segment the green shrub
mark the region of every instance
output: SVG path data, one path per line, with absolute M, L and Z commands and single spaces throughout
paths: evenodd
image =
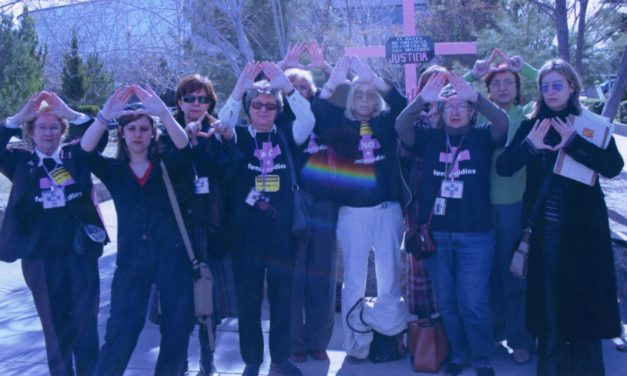
M 72 106 L 72 107 L 75 111 L 87 114 L 95 117 L 100 109 L 100 107 L 96 105 L 82 104 L 80 105 Z
M 627 124 L 627 100 L 620 103 L 615 119 L 615 121 L 619 122 L 623 124 Z
M 601 114 L 603 109 L 604 105 L 605 102 L 599 99 L 591 98 L 582 98 L 581 100 L 581 104 L 586 108 L 591 111 L 597 114 Z

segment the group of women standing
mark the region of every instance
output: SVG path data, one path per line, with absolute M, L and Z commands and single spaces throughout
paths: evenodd
M 51 375 L 122 375 L 144 325 L 152 284 L 159 290 L 161 344 L 154 374 L 179 375 L 185 372 L 188 342 L 195 324 L 192 287 L 193 273 L 166 189 L 165 174 L 169 175 L 197 256 L 210 264 L 216 277 L 214 318 L 199 333 L 214 329 L 222 318 L 237 314 L 245 376 L 258 375 L 263 356 L 261 313 L 265 279 L 270 306 L 270 369 L 282 375 L 301 375 L 295 364 L 307 359 L 326 360 L 333 325 L 336 238 L 343 257 L 344 275 L 342 290 L 343 346 L 350 364 L 366 360 L 372 335 L 353 331 L 345 317 L 365 293 L 369 252 L 374 249 L 378 302 L 385 308 L 379 320 L 393 334 L 404 332 L 407 312 L 399 277 L 404 208 L 412 207 L 411 220 L 430 227 L 437 249 L 432 257 L 414 261 L 423 279 L 431 282 L 436 300 L 425 312 L 441 314 L 451 350 L 448 374 L 457 375 L 471 362 L 479 375 L 494 375 L 490 359 L 500 335 L 494 331 L 490 298 L 491 272 L 503 274 L 500 260 L 515 243 L 513 232 L 532 223 L 526 327 L 538 340 L 538 375 L 604 374 L 600 340 L 620 334 L 607 216 L 599 183 L 589 186 L 552 173 L 557 153 L 564 153 L 608 178 L 617 175 L 624 165 L 613 139 L 605 149 L 591 144 L 575 131 L 572 118 L 579 115 L 581 82 L 571 66 L 560 60 L 551 60 L 538 71 L 538 98 L 531 118 L 517 125 L 511 113 L 521 110 L 514 98 L 519 89 L 523 60 L 504 58 L 506 65 L 492 68 L 484 62 L 474 65 L 473 78 L 484 77 L 490 98 L 484 97 L 463 78 L 438 66 L 425 71 L 415 98 L 409 101 L 358 58 L 343 57 L 331 68 L 318 44 L 296 44 L 280 64 L 248 62 L 220 113 L 214 119 L 215 91 L 208 78 L 194 74 L 183 79 L 176 92 L 177 112 L 174 116 L 151 88 L 132 85 L 116 90 L 93 120 L 70 109 L 53 92 L 36 93 L 19 113 L 2 123 L 0 169 L 13 183 L 0 238 L 0 260 L 22 259 L 23 272 L 42 322 Z M 99 299 L 98 258 L 108 239 L 92 197 L 91 172 L 110 190 L 118 216 L 118 251 L 104 344 L 99 350 L 96 322 Z M 296 239 L 291 235 L 293 192 L 300 188 L 314 195 L 310 238 Z M 516 362 L 526 362 L 534 348 L 532 337 L 521 328 L 523 316 L 508 317 L 507 342 L 514 346 Z M 408 153 L 421 161 L 412 168 L 414 204 L 405 203 L 397 142 Z M 117 120 L 118 155 L 105 158 L 97 148 L 112 121 Z M 237 307 L 230 306 L 223 260 L 226 237 L 233 262 Z M 310 54 L 313 68 L 321 69 L 329 77 L 319 91 L 298 61 L 302 53 Z M 80 141 L 60 146 L 69 120 L 86 129 Z M 209 375 L 213 357 L 209 338 L 201 335 L 201 367 Z M 523 289 L 506 288 L 509 313 L 524 304 Z M 20 125 L 31 150 L 5 147 Z M 496 173 L 511 176 L 526 166 L 527 172 L 507 182 L 520 196 L 495 183 Z M 548 186 L 537 211 L 531 210 L 544 180 Z M 138 99 L 142 106 L 127 107 L 132 96 Z M 155 118 L 164 126 L 159 132 Z

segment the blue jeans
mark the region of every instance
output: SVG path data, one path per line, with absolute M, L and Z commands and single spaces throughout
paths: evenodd
M 507 339 L 507 345 L 513 349 L 522 349 L 533 350 L 533 339 L 525 327 L 525 314 L 526 280 L 514 277 L 509 270 L 512 257 L 512 252 L 519 240 L 521 233 L 521 224 L 522 202 L 506 205 L 493 205 L 493 212 L 495 231 L 495 253 L 491 284 L 491 304 L 493 315 L 493 321 L 496 338 L 498 340 Z
M 461 233 L 441 232 L 432 232 L 437 248 L 436 254 L 425 260 L 429 275 L 434 283 L 442 317 L 451 351 L 451 363 L 467 364 L 471 358 L 477 368 L 489 365 L 491 355 L 494 349 L 494 340 L 489 301 L 490 291 L 490 280 L 494 251 L 494 232 L 465 232 Z

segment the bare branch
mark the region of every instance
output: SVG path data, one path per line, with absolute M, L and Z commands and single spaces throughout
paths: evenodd
M 549 16 L 554 20 L 555 20 L 555 7 L 553 7 L 541 1 L 537 0 L 528 0 L 529 2 L 530 3 L 536 5 L 539 9 L 540 10 L 545 13 Z

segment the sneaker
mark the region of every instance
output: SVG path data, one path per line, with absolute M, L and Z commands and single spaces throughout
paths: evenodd
M 270 365 L 270 371 L 274 372 L 281 375 L 288 376 L 302 376 L 302 372 L 292 363 L 288 359 L 277 363 L 273 362 Z
M 446 373 L 452 376 L 456 376 L 461 374 L 463 371 L 465 367 L 465 365 L 456 363 L 449 363 L 446 369 Z
M 328 361 L 329 359 L 329 357 L 326 351 L 324 350 L 320 350 L 318 351 L 312 351 L 308 354 L 312 357 L 312 359 L 320 361 Z
M 512 354 L 512 358 L 516 364 L 522 365 L 523 364 L 527 363 L 530 359 L 530 354 L 529 350 L 525 349 L 515 349 Z
M 247 364 L 242 374 L 242 376 L 258 376 L 259 374 L 259 370 L 260 366 L 258 365 L 253 365 Z
M 477 376 L 493 376 L 496 374 L 491 366 L 487 366 L 485 367 L 480 367 L 476 369 L 476 372 Z
M 295 352 L 291 354 L 290 359 L 292 362 L 299 363 L 305 362 L 307 357 L 307 353 L 305 352 Z
M 358 364 L 362 363 L 366 361 L 366 359 L 358 358 L 354 356 L 350 355 L 346 355 L 345 359 L 348 363 L 353 364 Z

